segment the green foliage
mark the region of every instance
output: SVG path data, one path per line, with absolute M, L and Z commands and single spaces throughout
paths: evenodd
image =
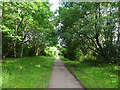
M 17 57 L 41 55 L 41 53 L 46 46 L 54 45 L 53 44 L 57 41 L 54 26 L 53 20 L 50 20 L 51 17 L 52 19 L 53 13 L 54 12 L 50 11 L 50 4 L 47 2 L 4 2 L 0 5 L 2 5 L 2 25 L 3 41 L 3 57 Z M 54 34 L 54 37 L 50 37 L 53 36 Z
M 61 3 L 61 7 L 60 5 L 58 12 L 59 13 L 58 20 L 58 26 L 61 22 L 62 25 L 60 29 L 58 29 L 59 36 L 62 41 L 61 42 L 61 46 L 64 46 L 66 50 L 66 54 L 65 52 L 64 56 L 72 60 L 82 59 L 79 57 L 84 57 L 84 59 L 89 59 L 94 60 L 98 58 L 100 59 L 98 61 L 102 63 L 106 62 L 108 63 L 112 62 L 115 63 L 119 63 L 119 43 L 118 45 L 119 37 L 119 27 L 117 27 L 119 18 L 117 14 L 115 13 L 119 12 L 117 8 L 119 7 L 116 2 L 111 3 L 107 2 L 103 3 L 103 2 L 96 3 L 92 2 L 93 3 L 73 2 L 63 2 L 65 3 Z M 92 51 L 92 53 L 88 53 Z
M 57 44 L 56 47 L 59 51 L 59 56 L 64 56 L 66 53 L 66 49 L 59 44 Z
M 2 63 L 2 87 L 5 88 L 47 88 L 50 78 L 52 70 L 53 64 L 53 62 L 55 58 L 51 57 L 39 56 L 35 56 L 37 57 L 27 57 L 14 59 L 12 58 L 3 59 L 5 60 Z
M 7 37 L 12 39 L 13 40 L 17 40 L 21 41 L 22 39 L 21 38 L 23 37 L 16 35 L 15 34 L 13 28 L 12 30 L 7 27 L 3 25 L 0 25 L 1 29 L 2 27 L 2 32 L 7 34 L 5 35 L 6 39 Z
M 46 55 L 48 56 L 57 57 L 59 56 L 59 50 L 55 47 L 46 47 L 44 50 Z

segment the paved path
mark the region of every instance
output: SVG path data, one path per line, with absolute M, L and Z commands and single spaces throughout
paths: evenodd
M 83 87 L 80 83 L 80 82 L 76 80 L 76 79 L 71 73 L 65 66 L 64 63 L 59 59 L 61 58 L 57 58 L 54 62 L 53 72 L 52 73 L 51 80 L 50 80 L 48 88 L 83 88 Z

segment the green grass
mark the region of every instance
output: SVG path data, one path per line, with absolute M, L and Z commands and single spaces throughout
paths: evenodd
M 65 58 L 61 58 L 64 62 L 67 67 L 68 67 L 70 71 L 74 73 L 74 74 L 86 88 L 118 88 L 118 70 L 120 70 L 118 66 L 116 65 L 105 65 L 99 66 L 101 65 L 96 66 L 93 66 L 89 63 L 82 62 L 78 61 L 71 61 Z
M 16 59 L 12 58 L 4 59 L 2 65 L 2 87 L 5 88 L 46 88 L 48 85 L 50 78 L 52 70 L 53 62 L 55 58 L 51 57 L 39 56 L 35 56 L 37 57 L 32 57 L 18 58 Z

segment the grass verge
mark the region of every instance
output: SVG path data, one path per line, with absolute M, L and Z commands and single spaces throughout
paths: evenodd
M 91 88 L 118 88 L 118 82 L 119 84 L 118 78 L 119 78 L 118 75 L 118 71 L 120 67 L 114 64 L 115 65 L 105 65 L 107 64 L 100 66 L 101 65 L 95 66 L 93 66 L 89 63 L 82 62 L 78 61 L 72 61 L 65 58 L 61 58 L 61 59 L 72 73 L 74 73 L 74 74 L 80 81 L 85 87 L 90 89 Z
M 55 58 L 51 57 L 39 56 L 35 56 L 37 57 L 33 57 L 17 58 L 12 58 L 4 59 L 2 63 L 2 88 L 47 88 L 49 80 L 50 80 L 50 76 L 52 71 L 53 62 Z

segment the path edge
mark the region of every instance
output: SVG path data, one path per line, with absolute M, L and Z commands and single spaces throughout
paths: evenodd
M 49 87 L 50 85 L 51 78 L 53 71 L 54 66 L 54 61 L 53 63 L 52 72 L 51 73 L 49 82 L 47 87 L 45 88 L 50 89 Z M 53 60 L 55 61 L 57 59 Z
M 74 77 L 80 84 L 81 86 L 82 84 L 82 87 L 86 90 L 88 90 L 81 82 L 74 74 L 67 66 L 67 65 L 64 64 L 65 66 L 68 70 Z M 62 62 L 63 62 L 63 61 L 62 60 Z

